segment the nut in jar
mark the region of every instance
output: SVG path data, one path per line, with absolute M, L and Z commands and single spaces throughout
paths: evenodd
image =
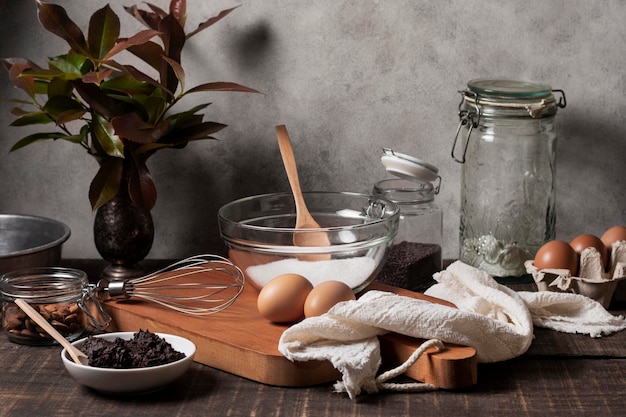
M 69 341 L 76 340 L 84 333 L 87 327 L 91 326 L 101 329 L 107 326 L 110 319 L 102 309 L 97 300 L 92 298 L 86 274 L 82 271 L 68 268 L 47 267 L 45 268 L 34 268 L 11 272 L 3 275 L 0 281 L 0 292 L 2 299 L 2 327 L 9 340 L 20 344 L 37 345 L 53 344 L 54 340 L 25 314 L 14 302 L 18 298 L 26 301 Z M 90 307 L 95 307 L 103 322 L 98 319 Z

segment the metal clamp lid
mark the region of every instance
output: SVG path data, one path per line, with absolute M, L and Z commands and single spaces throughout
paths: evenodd
M 480 125 L 481 118 L 498 115 L 502 109 L 511 112 L 518 116 L 525 115 L 533 119 L 551 116 L 555 114 L 557 108 L 566 108 L 565 94 L 563 90 L 553 89 L 548 85 L 519 81 L 498 79 L 494 80 L 486 79 L 468 81 L 468 88 L 459 92 L 462 97 L 459 107 L 459 123 L 454 140 L 451 155 L 456 162 L 464 163 L 472 130 Z M 466 141 L 460 159 L 455 155 L 455 151 L 462 126 L 468 126 Z M 557 103 L 553 93 L 558 91 L 561 95 Z

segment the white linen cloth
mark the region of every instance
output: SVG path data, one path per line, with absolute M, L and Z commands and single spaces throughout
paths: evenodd
M 478 362 L 494 362 L 507 360 L 523 354 L 530 347 L 533 337 L 533 324 L 567 333 L 581 333 L 596 337 L 626 329 L 626 320 L 621 316 L 613 316 L 598 303 L 582 295 L 546 292 L 518 292 L 499 284 L 488 274 L 457 260 L 445 270 L 434 275 L 437 282 L 425 293 L 456 304 L 455 308 L 381 291 L 369 291 L 357 300 L 338 303 L 327 313 L 321 316 L 308 318 L 288 328 L 280 337 L 278 350 L 291 361 L 328 360 L 342 373 L 342 380 L 334 386 L 339 391 L 346 391 L 352 399 L 363 391 L 376 393 L 382 385 L 375 378 L 381 363 L 380 347 L 377 336 L 390 332 L 473 347 L 476 351 Z M 437 388 L 430 386 L 420 386 L 420 390 Z

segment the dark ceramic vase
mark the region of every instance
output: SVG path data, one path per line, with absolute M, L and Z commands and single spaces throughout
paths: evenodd
M 111 281 L 122 280 L 142 275 L 143 271 L 138 263 L 147 256 L 151 249 L 154 236 L 154 227 L 150 212 L 143 209 L 132 202 L 124 180 L 120 190 L 114 198 L 97 209 L 94 222 L 94 236 L 96 248 L 103 259 L 110 263 L 102 272 L 101 277 Z

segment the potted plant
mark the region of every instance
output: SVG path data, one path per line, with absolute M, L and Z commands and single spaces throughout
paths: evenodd
M 69 52 L 48 59 L 46 67 L 22 58 L 2 59 L 12 82 L 27 95 L 27 99 L 12 99 L 20 106 L 11 109 L 15 117 L 12 126 L 51 124 L 54 130 L 26 135 L 14 144 L 11 152 L 37 142 L 47 140 L 65 140 L 81 146 L 100 163 L 89 189 L 90 204 L 96 212 L 94 224 L 95 242 L 100 254 L 116 267 L 133 265 L 147 255 L 152 245 L 153 229 L 150 212 L 156 202 L 156 187 L 145 160 L 161 149 L 182 149 L 191 141 L 213 139 L 212 135 L 224 128 L 223 124 L 205 120 L 202 111 L 208 107 L 209 103 L 182 110 L 174 106 L 184 97 L 193 93 L 214 91 L 259 92 L 242 85 L 229 82 L 209 82 L 186 89 L 181 56 L 186 42 L 193 36 L 224 18 L 236 8 L 227 9 L 201 23 L 195 30 L 185 32 L 186 0 L 171 0 L 167 11 L 149 3 L 147 11 L 132 5 L 124 9 L 147 28 L 127 37 L 120 37 L 120 20 L 108 4 L 91 15 L 87 35 L 69 18 L 65 9 L 58 5 L 37 1 L 38 20 L 46 30 L 62 38 L 69 46 Z M 118 60 L 121 51 L 127 51 L 144 64 L 145 69 Z

